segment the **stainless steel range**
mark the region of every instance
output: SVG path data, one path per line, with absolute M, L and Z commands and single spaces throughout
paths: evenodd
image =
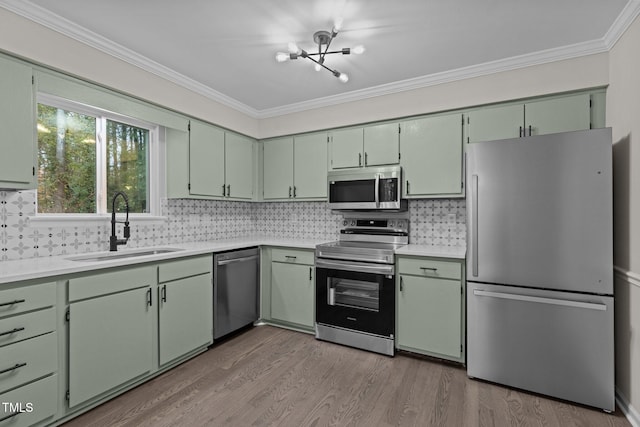
M 394 254 L 396 249 L 408 243 L 408 220 L 404 218 L 350 218 L 344 220 L 339 241 L 316 246 L 315 264 L 316 268 L 316 338 L 393 356 L 394 352 L 395 312 L 395 279 Z

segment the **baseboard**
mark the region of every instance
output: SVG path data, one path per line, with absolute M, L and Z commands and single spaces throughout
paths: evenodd
M 640 427 L 640 413 L 632 406 L 629 403 L 625 396 L 618 390 L 616 390 L 616 402 L 618 407 L 622 412 L 628 420 L 633 427 Z

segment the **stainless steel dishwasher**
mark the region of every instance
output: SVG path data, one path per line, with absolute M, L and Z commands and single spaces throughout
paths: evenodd
M 214 287 L 213 292 L 214 340 L 250 324 L 257 320 L 259 316 L 259 269 L 260 257 L 258 248 L 246 249 L 219 253 L 214 256 Z

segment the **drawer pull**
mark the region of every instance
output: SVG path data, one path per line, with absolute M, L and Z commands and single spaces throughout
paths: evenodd
M 3 336 L 8 335 L 22 331 L 26 328 L 23 327 L 18 327 L 20 328 L 15 328 L 12 330 L 11 330 L 4 332 L 0 333 L 0 336 Z
M 285 258 L 289 260 L 294 260 L 298 258 L 295 256 L 286 255 Z
M 23 303 L 27 300 L 23 299 L 19 299 L 21 300 L 16 300 L 8 302 L 2 303 L 0 303 L 0 307 L 13 305 L 16 304 Z
M 429 267 L 420 267 L 421 271 L 422 270 L 433 272 L 435 273 L 437 270 L 437 268 Z
M 0 418 L 0 422 L 7 420 L 18 415 L 22 413 L 23 412 L 17 411 L 15 412 L 10 414 L 4 417 Z
M 17 363 L 12 367 L 2 370 L 0 370 L 0 374 L 2 374 L 16 370 L 27 365 L 27 363 Z

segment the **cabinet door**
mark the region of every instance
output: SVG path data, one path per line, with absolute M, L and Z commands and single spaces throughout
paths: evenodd
M 264 169 L 263 173 L 264 197 L 265 200 L 274 199 L 287 199 L 293 196 L 293 137 L 287 137 L 270 140 L 264 142 Z
M 301 325 L 312 328 L 314 324 L 314 272 L 312 266 L 273 262 L 272 266 L 271 289 L 271 315 L 272 319 L 295 324 Z
M 412 349 L 454 358 L 460 358 L 461 354 L 462 334 L 461 336 L 462 303 L 461 282 L 456 280 L 438 279 L 406 275 L 400 275 L 400 285 L 398 289 L 398 314 L 397 335 L 398 345 Z
M 332 131 L 331 136 L 331 165 L 332 169 L 359 167 L 364 165 L 363 152 L 363 128 L 348 129 Z
M 525 104 L 526 129 L 527 135 L 539 135 L 569 131 L 586 130 L 590 128 L 591 115 L 590 108 L 590 94 L 582 94 L 547 100 L 542 100 Z
M 222 196 L 225 183 L 224 169 L 225 163 L 224 131 L 207 124 L 195 121 L 191 121 L 191 125 L 189 150 L 190 194 L 194 195 L 209 196 Z
M 389 123 L 364 127 L 364 166 L 372 166 L 394 164 L 399 164 L 399 130 L 398 123 Z
M 4 153 L 0 157 L 0 188 L 22 189 L 35 188 L 36 184 L 35 175 L 35 146 L 34 99 L 32 86 L 32 70 L 29 66 L 4 58 L 0 58 L 0 130 L 0 150 Z
M 405 181 L 404 196 L 431 196 L 458 195 L 462 194 L 462 133 L 463 126 L 461 113 L 452 115 L 429 117 L 402 122 L 400 138 L 401 160 Z
M 225 138 L 225 179 L 227 187 L 226 192 L 226 196 L 234 199 L 251 199 L 253 195 L 254 168 L 253 155 L 253 141 L 246 137 L 231 133 L 226 133 Z
M 294 197 L 299 198 L 327 198 L 327 133 L 320 133 L 308 135 L 296 136 L 294 140 Z
M 524 124 L 524 107 L 520 104 L 515 105 L 511 105 L 487 108 L 469 112 L 467 115 L 467 142 L 477 142 L 504 139 L 520 137 Z
M 170 362 L 196 349 L 212 343 L 212 321 L 213 317 L 212 308 L 213 304 L 211 274 L 205 274 L 174 281 L 162 285 L 158 288 L 159 314 L 159 350 L 160 366 Z
M 81 301 L 70 304 L 69 336 L 69 406 L 73 407 L 144 374 L 150 372 L 153 366 L 152 353 L 153 312 L 155 308 L 148 305 L 151 294 L 151 287 L 145 287 L 110 295 Z

